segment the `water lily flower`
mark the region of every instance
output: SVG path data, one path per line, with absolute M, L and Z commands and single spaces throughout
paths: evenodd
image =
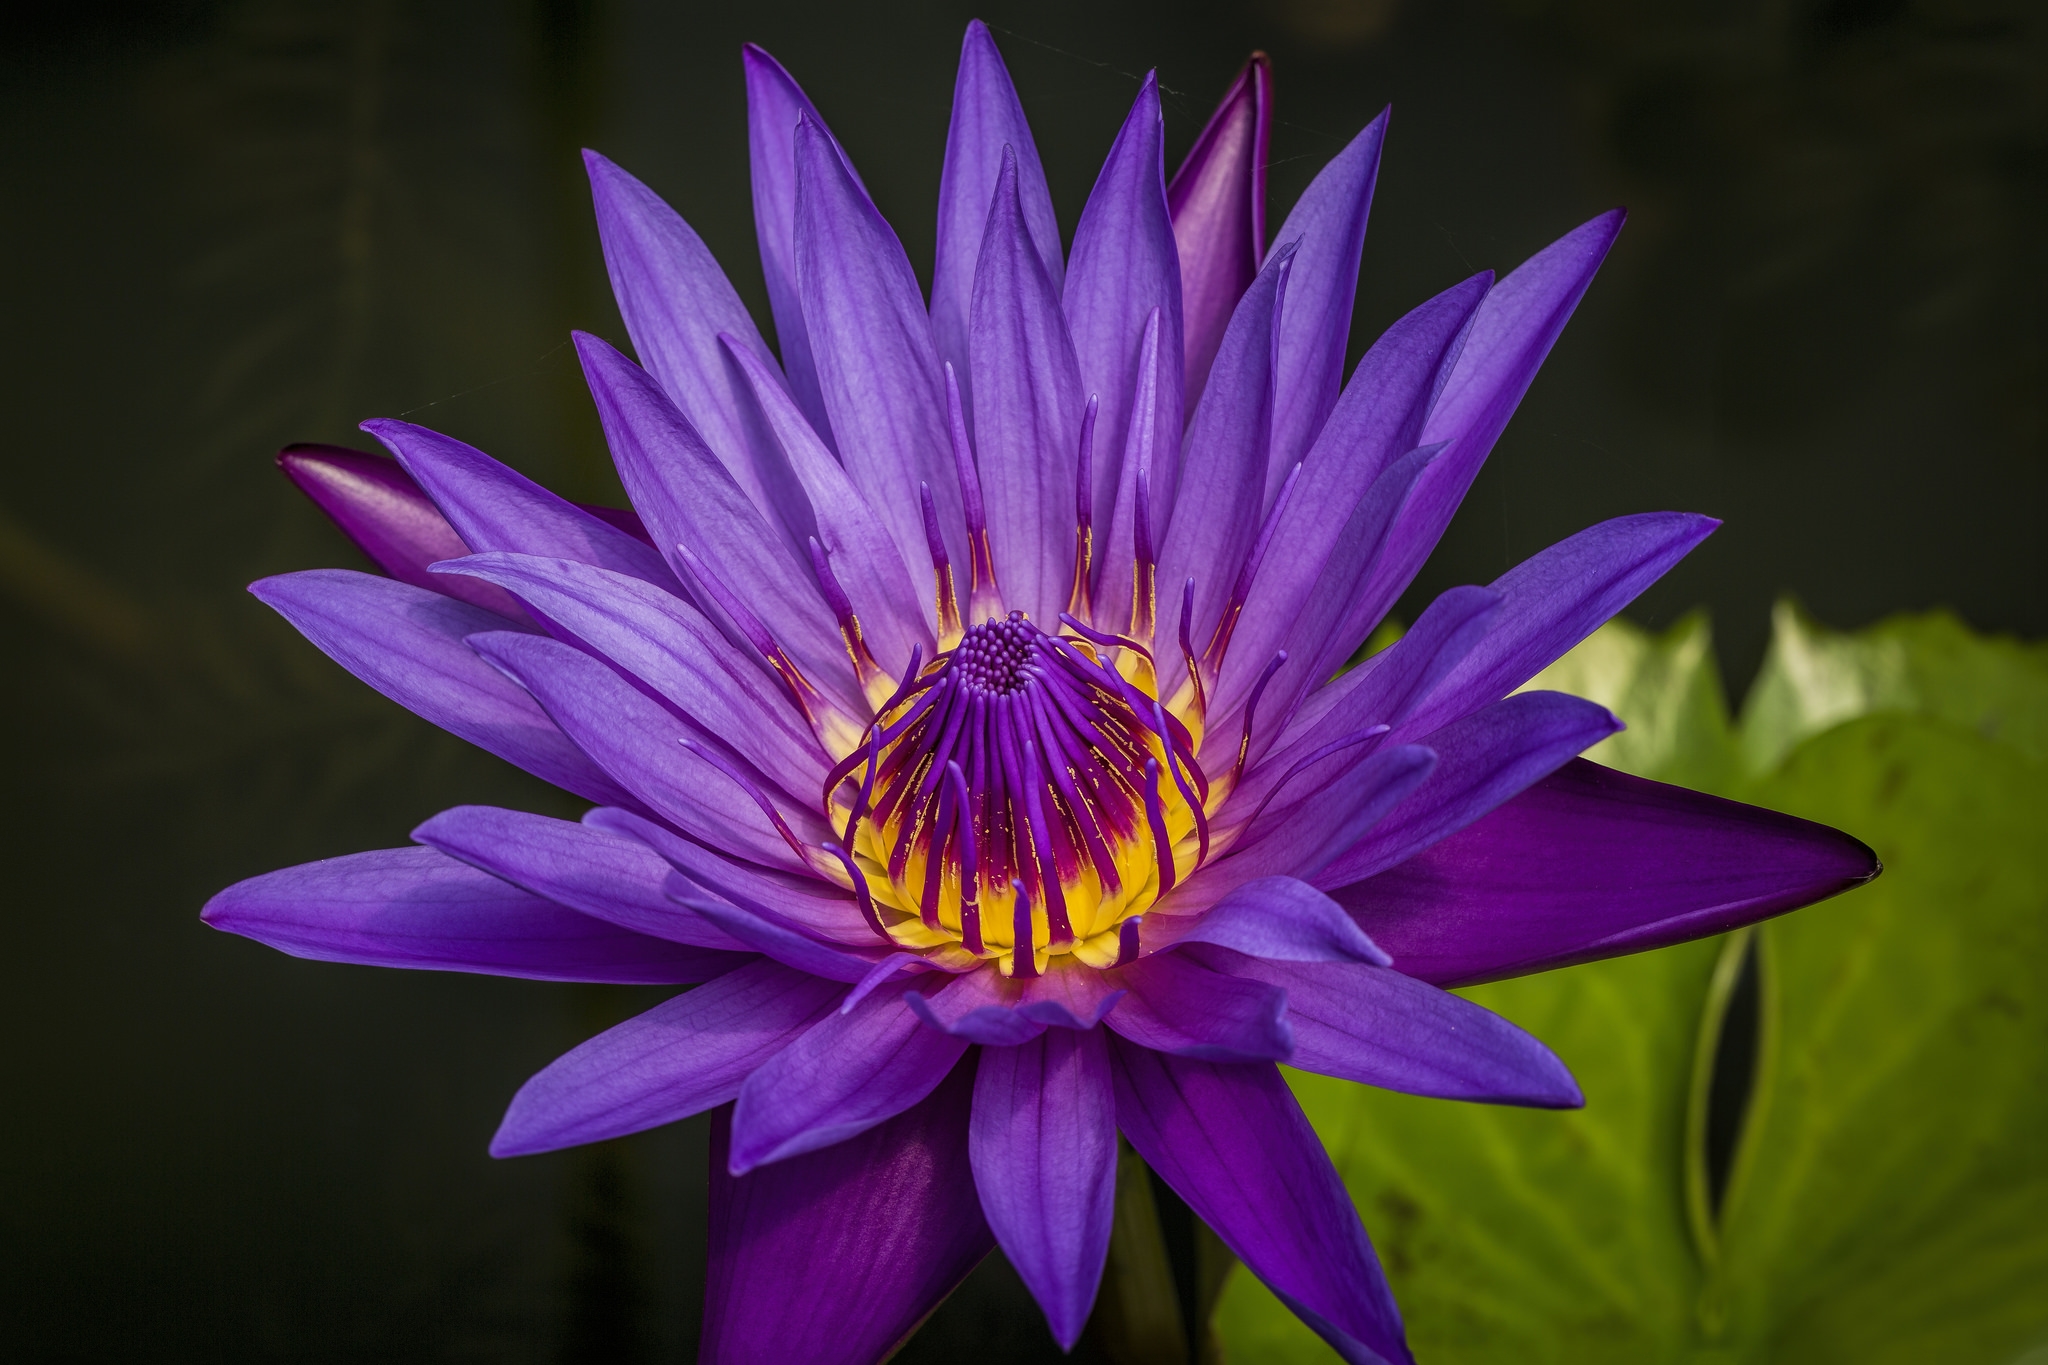
M 595 804 L 579 822 L 471 805 L 427 820 L 411 845 L 257 876 L 214 897 L 205 920 L 305 958 L 574 981 L 698 984 L 553 1061 L 516 1094 L 490 1149 L 504 1157 L 597 1141 L 714 1110 L 705 1361 L 869 1362 L 888 1353 L 997 1244 L 1069 1348 L 1085 1326 L 1106 1258 L 1120 1133 L 1246 1264 L 1349 1361 L 1408 1361 L 1401 1321 L 1362 1224 L 1277 1064 L 1421 1095 L 1542 1107 L 1582 1103 L 1567 1069 L 1534 1037 L 1446 989 L 1712 934 L 1836 893 L 1874 874 L 1868 848 L 1828 828 L 1608 771 L 1576 757 L 1620 722 L 1584 699 L 1518 689 L 1710 534 L 1710 518 L 1658 512 L 1595 525 L 1499 578 L 1437 597 L 1396 645 L 1345 669 L 1427 557 L 1622 224 L 1614 212 L 1579 227 L 1505 277 L 1461 281 L 1395 323 L 1344 381 L 1343 359 L 1385 114 L 1333 158 L 1266 244 L 1267 66 L 1255 58 L 1168 184 L 1156 80 L 1146 78 L 1064 251 L 1030 129 L 987 29 L 967 30 L 945 157 L 929 307 L 904 252 L 817 110 L 767 53 L 746 49 L 754 207 L 778 350 L 772 351 L 698 236 L 655 195 L 601 155 L 586 157 L 606 259 L 638 363 L 592 335 L 575 341 L 633 512 L 577 507 L 459 440 L 395 420 L 364 424 L 398 458 L 294 446 L 281 462 L 391 576 L 322 569 L 265 579 L 251 589 L 357 677 L 437 724 Z

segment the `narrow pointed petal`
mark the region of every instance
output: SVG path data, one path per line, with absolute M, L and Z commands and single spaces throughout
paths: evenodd
M 905 1111 L 926 1097 L 943 1081 L 966 1050 L 968 1043 L 929 1028 L 905 1005 L 900 990 L 884 990 L 869 996 L 848 1013 L 830 1013 L 752 1074 L 740 1090 L 733 1120 L 728 1169 L 734 1174 L 839 1143 Z
M 1112 1040 L 1112 1068 L 1119 1126 L 1146 1162 L 1288 1306 L 1352 1365 L 1413 1365 L 1398 1310 L 1352 1202 L 1321 1144 L 1274 1066 L 1218 1064 L 1169 1056 Z
M 821 126 L 807 121 L 797 132 L 796 257 L 804 314 L 814 341 L 819 381 L 841 457 L 856 486 L 888 526 L 921 598 L 932 592 L 931 562 L 920 510 L 919 484 L 930 487 L 949 553 L 956 565 L 968 562 L 959 488 L 945 416 L 942 376 L 918 282 L 895 234 L 859 188 Z
M 1604 707 L 1563 693 L 1526 692 L 1508 698 L 1427 736 L 1439 760 L 1428 781 L 1360 840 L 1308 879 L 1324 889 L 1348 885 L 1391 867 L 1476 820 L 1623 726 Z
M 1869 881 L 1880 870 L 1876 858 L 1862 842 L 1823 825 L 1620 773 L 1577 758 L 1473 824 L 1381 874 L 1332 893 L 1394 957 L 1397 969 L 1440 986 L 1470 985 L 1645 950 L 1723 932 L 1838 894 Z
M 1422 787 L 1439 765 L 1435 752 L 1421 745 L 1382 748 L 1360 761 L 1354 748 L 1335 751 L 1306 768 L 1294 780 L 1281 784 L 1272 803 L 1256 817 L 1229 855 L 1204 867 L 1186 884 L 1190 892 L 1201 886 L 1232 889 L 1264 876 L 1288 875 L 1322 884 L 1317 875 L 1334 860 L 1340 858 Z
M 1015 156 L 1005 156 L 987 219 L 974 286 L 970 346 L 977 404 L 975 415 L 977 466 L 987 504 L 990 541 L 996 573 L 1006 602 L 1040 621 L 1054 621 L 1064 607 L 1072 584 L 1078 444 L 1084 401 L 1075 353 L 1055 284 L 1041 266 L 1019 195 L 1020 176 Z
M 1255 52 L 1227 91 L 1168 187 L 1167 198 L 1181 270 L 1186 337 L 1185 390 L 1189 407 L 1196 407 L 1231 314 L 1262 264 L 1265 241 L 1266 185 L 1272 111 L 1271 65 L 1264 52 Z
M 1422 443 L 1449 442 L 1447 458 L 1436 463 L 1412 500 L 1361 596 L 1390 604 L 1413 578 L 1441 536 L 1478 471 L 1589 284 L 1620 229 L 1624 215 L 1618 209 L 1588 222 L 1537 254 L 1496 284 L 1478 309 L 1457 362 L 1423 429 Z
M 1154 454 L 1153 480 L 1155 519 L 1164 527 L 1177 483 L 1179 435 L 1184 426 L 1183 319 L 1179 261 L 1165 195 L 1162 128 L 1156 74 L 1150 74 L 1114 143 L 1077 224 L 1062 298 L 1079 360 L 1084 393 L 1097 396 L 1094 527 L 1109 528 L 1106 553 L 1123 546 L 1120 578 L 1106 557 L 1100 583 L 1121 595 L 1129 583 L 1130 510 L 1116 511 L 1123 452 L 1134 417 L 1133 396 L 1138 390 L 1140 350 L 1148 319 L 1156 308 L 1161 318 L 1159 381 L 1152 391 L 1159 441 Z
M 887 954 L 878 948 L 854 949 L 819 940 L 789 919 L 756 909 L 743 908 L 730 901 L 706 893 L 696 884 L 678 874 L 669 884 L 672 897 L 754 951 L 790 968 L 821 979 L 853 985 L 868 979 Z
M 1293 1051 L 1293 1033 L 1286 1019 L 1286 996 L 1281 990 L 1216 972 L 1183 952 L 1150 956 L 1115 972 L 1116 983 L 1130 992 L 1106 1018 L 1108 1027 L 1138 1046 L 1179 1056 L 1226 1062 L 1284 1061 Z
M 444 594 L 526 624 L 530 620 L 514 600 L 492 585 L 474 582 L 450 582 L 429 573 L 427 565 L 470 552 L 451 524 L 403 468 L 390 458 L 336 446 L 297 444 L 285 447 L 277 456 L 278 467 L 383 571 L 399 581 Z
M 1114 1212 L 1117 1153 L 1115 1101 L 1106 1040 L 1100 1030 L 1053 1029 L 1022 1046 L 986 1049 L 978 1064 L 969 1139 L 970 1158 L 984 1213 L 999 1244 L 1044 1311 L 1053 1335 L 1063 1350 L 1071 1350 L 1087 1322 L 1105 1264 Z
M 494 1157 L 520 1156 L 609 1139 L 674 1122 L 733 1100 L 747 1076 L 831 1011 L 845 987 L 758 960 L 596 1035 L 535 1074 L 517 1091 L 489 1148 Z
M 969 339 L 970 310 L 983 233 L 1006 149 L 1015 157 L 1021 213 L 1030 242 L 1057 299 L 1064 280 L 1064 261 L 1058 223 L 1032 136 L 1008 72 L 985 24 L 971 19 L 963 40 L 939 193 L 938 228 L 930 314 L 938 358 L 954 365 L 970 424 L 974 418 Z
M 638 577 L 672 592 L 681 587 L 662 559 L 648 544 L 605 520 L 562 499 L 475 448 L 420 426 L 380 418 L 362 426 L 385 445 L 444 513 L 470 551 L 503 550 L 576 560 Z
M 1206 960 L 1218 970 L 1278 987 L 1285 992 L 1296 1045 L 1289 1066 L 1396 1091 L 1438 1098 L 1548 1108 L 1576 1108 L 1585 1099 L 1564 1064 L 1537 1039 L 1489 1010 L 1395 970 L 1359 964 L 1261 961 L 1253 957 L 1218 952 Z
M 697 737 L 667 710 L 632 686 L 606 665 L 569 645 L 543 637 L 499 633 L 471 637 L 471 647 L 530 692 L 551 718 L 609 776 L 644 805 L 696 839 L 769 866 L 801 869 L 803 864 L 760 808 L 727 776 L 683 744 Z M 829 837 L 815 818 L 790 803 L 778 806 L 778 813 L 807 844 Z
M 1386 966 L 1389 960 L 1339 904 L 1306 883 L 1293 877 L 1275 876 L 1254 880 L 1230 892 L 1198 917 L 1155 914 L 1147 917 L 1143 928 L 1150 951 L 1193 944 L 1210 944 L 1262 959 L 1293 962 L 1351 962 Z
M 663 888 L 670 872 L 669 864 L 640 842 L 582 824 L 525 812 L 485 806 L 462 806 L 441 812 L 411 832 L 414 839 L 535 894 L 601 920 L 646 935 L 695 946 L 744 953 L 751 949 L 669 898 Z
M 538 897 L 431 848 L 413 847 L 360 853 L 280 870 L 238 883 L 211 898 L 201 919 L 215 928 L 249 937 L 298 958 L 376 966 L 469 972 L 540 980 L 635 984 L 675 984 L 707 980 L 732 969 L 741 959 L 627 931 Z
M 1719 526 L 1714 518 L 1688 514 L 1656 513 L 1617 518 L 1591 527 L 1524 561 L 1490 585 L 1503 601 L 1489 631 L 1404 723 L 1402 732 L 1417 736 L 1490 703 L 1523 684 L 1615 615 Z
M 967 1149 L 974 1066 L 963 1063 L 921 1104 L 838 1145 L 767 1166 L 737 1178 L 729 1176 L 730 1126 L 723 1114 L 713 1121 L 710 1156 L 709 1260 L 703 1335 L 697 1358 L 707 1365 L 867 1365 L 887 1357 L 994 1246 L 972 1180 Z
M 1279 343 L 1279 372 L 1266 494 L 1268 504 L 1290 467 L 1304 457 L 1338 400 L 1364 239 L 1388 118 L 1385 110 L 1320 171 L 1274 237 L 1273 251 L 1296 247 L 1296 264 Z
M 249 591 L 286 618 L 313 644 L 370 687 L 434 724 L 559 787 L 595 802 L 638 806 L 638 802 L 576 746 L 525 691 L 476 654 L 465 640 L 473 633 L 505 631 L 507 622 L 496 614 L 408 584 L 345 570 L 310 570 L 258 580 Z
M 822 133 L 826 127 L 813 105 L 783 67 L 765 51 L 749 42 L 742 49 L 748 100 L 750 173 L 757 240 L 783 367 L 792 394 L 829 445 L 834 442 L 800 294 L 795 238 L 797 206 L 796 127 L 807 118 Z M 865 195 L 849 162 L 845 171 L 864 199 Z
M 798 543 L 810 532 L 811 511 L 778 445 L 748 419 L 749 404 L 717 338 L 725 333 L 767 364 L 768 349 L 720 266 L 691 227 L 652 191 L 603 156 L 585 151 L 599 233 L 613 291 L 638 358 L 768 523 Z

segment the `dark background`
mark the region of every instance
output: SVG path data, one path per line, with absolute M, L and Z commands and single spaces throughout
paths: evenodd
M 595 145 L 663 192 L 700 231 L 766 324 L 747 190 L 740 41 L 759 40 L 788 64 L 832 124 L 925 272 L 960 28 L 976 11 L 994 26 L 1029 113 L 1067 232 L 1144 69 L 1159 67 L 1176 160 L 1249 49 L 1275 58 L 1274 226 L 1317 167 L 1386 102 L 1396 107 L 1364 268 L 1353 354 L 1405 309 L 1483 265 L 1504 270 L 1596 211 L 1626 202 L 1633 221 L 1416 590 L 1482 580 L 1590 521 L 1630 511 L 1683 507 L 1728 525 L 1632 612 L 1652 625 L 1707 603 L 1736 693 L 1759 661 L 1771 598 L 1787 590 L 1842 628 L 1903 608 L 1950 605 L 1980 629 L 2046 633 L 2042 313 L 2048 110 L 2042 10 L 2024 0 L 1793 0 L 1649 5 L 1609 0 L 1251 0 L 1234 3 L 754 3 L 715 7 L 633 0 L 102 3 L 10 8 L 0 20 L 0 361 L 8 440 L 0 464 L 0 699 L 7 717 L 0 1074 L 0 1332 L 11 1360 L 686 1360 L 697 1333 L 705 1130 L 695 1122 L 580 1152 L 494 1163 L 483 1147 L 513 1089 L 560 1049 L 657 998 L 635 992 L 304 964 L 202 928 L 196 910 L 214 889 L 273 866 L 401 841 L 420 818 L 463 800 L 570 813 L 561 796 L 413 720 L 345 676 L 240 591 L 257 575 L 359 559 L 268 464 L 288 440 L 355 442 L 358 419 L 401 414 L 474 441 L 572 497 L 617 498 L 565 336 L 574 325 L 620 340 L 574 151 Z M 1038 1359 L 1051 1345 L 999 1263 L 938 1315 L 904 1358 Z

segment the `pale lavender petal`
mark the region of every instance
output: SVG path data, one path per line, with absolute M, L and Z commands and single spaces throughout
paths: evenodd
M 485 806 L 462 806 L 441 812 L 412 831 L 414 839 L 513 884 L 582 913 L 636 932 L 689 945 L 745 953 L 750 948 L 668 897 L 664 890 L 671 866 L 643 843 L 586 825 L 526 812 Z
M 1577 758 L 1480 819 L 1383 873 L 1332 893 L 1392 955 L 1399 970 L 1441 986 L 1472 984 L 1655 948 L 1736 928 L 1860 886 L 1878 873 L 1878 861 L 1864 844 L 1827 826 L 1620 773 Z
M 1229 892 L 1199 916 L 1149 914 L 1143 924 L 1144 946 L 1149 953 L 1189 944 L 1211 944 L 1263 959 L 1294 962 L 1352 962 L 1386 966 L 1389 960 L 1338 903 L 1297 878 L 1276 876 L 1253 880 Z
M 1089 1318 L 1106 1259 L 1114 1213 L 1117 1157 L 1116 1109 L 1106 1041 L 1100 1030 L 1053 1029 L 1022 1046 L 986 1049 L 978 1064 L 969 1141 L 970 1158 L 985 1217 L 1011 1263 L 1039 1303 L 1062 1350 L 1071 1350 Z
M 1604 707 L 1563 693 L 1536 691 L 1509 697 L 1428 735 L 1429 746 L 1439 758 L 1433 773 L 1411 796 L 1356 843 L 1317 872 L 1303 874 L 1321 888 L 1348 885 L 1391 867 L 1475 820 L 1623 726 Z
M 569 645 L 542 637 L 501 633 L 472 636 L 471 647 L 526 688 L 568 736 L 612 778 L 661 817 L 702 842 L 770 866 L 799 869 L 806 867 L 759 806 L 731 778 L 684 745 L 696 736 L 661 705 L 639 691 L 602 662 Z M 808 847 L 828 836 L 816 817 L 790 803 L 777 806 L 778 814 Z
M 886 990 L 869 996 L 848 1013 L 830 1013 L 751 1075 L 741 1087 L 734 1115 L 728 1169 L 734 1175 L 845 1140 L 903 1112 L 930 1094 L 957 1063 L 969 1044 L 923 1025 L 903 1001 L 901 991 Z
M 686 1118 L 735 1099 L 745 1078 L 831 1011 L 845 987 L 759 960 L 596 1035 L 532 1076 L 515 1095 L 489 1148 L 499 1158 L 549 1151 L 638 1132 Z
M 568 738 L 530 695 L 476 654 L 465 638 L 477 632 L 504 631 L 508 622 L 494 613 L 394 580 L 343 570 L 311 570 L 259 580 L 249 591 L 281 614 L 323 652 L 374 689 L 436 725 L 568 791 L 598 803 L 639 804 Z
M 1134 396 L 1139 390 L 1141 346 L 1148 319 L 1156 309 L 1160 315 L 1159 361 L 1153 397 L 1157 438 L 1153 459 L 1153 506 L 1157 525 L 1165 526 L 1178 479 L 1179 435 L 1184 427 L 1183 318 L 1179 262 L 1164 187 L 1162 126 L 1156 75 L 1149 73 L 1098 177 L 1076 228 L 1062 297 L 1080 365 L 1083 390 L 1100 401 L 1094 440 L 1094 528 L 1105 553 L 1099 579 L 1104 592 L 1126 593 L 1130 579 L 1131 511 L 1118 500 L 1126 438 L 1134 420 Z
M 1059 227 L 1032 136 L 1008 72 L 986 26 L 978 19 L 969 21 L 963 40 L 939 193 L 938 228 L 930 313 L 937 356 L 954 367 L 970 424 L 974 418 L 969 359 L 970 309 L 983 232 L 1006 149 L 1015 156 L 1022 215 L 1030 241 L 1057 298 L 1064 279 L 1064 265 Z
M 1391 1090 L 1438 1098 L 1550 1108 L 1576 1108 L 1584 1098 L 1566 1066 L 1538 1039 L 1486 1009 L 1398 971 L 1378 966 L 1324 962 L 1274 962 L 1233 953 L 1196 949 L 1217 970 L 1283 989 L 1296 1045 L 1289 1066 Z
M 1401 1319 L 1353 1203 L 1317 1137 L 1274 1066 L 1218 1064 L 1157 1053 L 1112 1040 L 1111 1049 L 1119 1126 L 1148 1164 L 1291 1309 L 1353 1365 L 1412 1365 Z
M 1167 188 L 1167 197 L 1181 270 L 1186 336 L 1185 390 L 1190 408 L 1197 404 L 1232 312 L 1264 261 L 1266 192 L 1272 101 L 1270 59 L 1255 52 L 1227 91 Z
M 974 286 L 969 345 L 977 403 L 975 421 L 978 471 L 987 506 L 991 553 L 1006 604 L 1040 621 L 1053 622 L 1067 604 L 1073 578 L 1078 442 L 1085 403 L 1075 353 L 1054 281 L 1042 268 L 1021 203 L 1016 158 L 1006 153 L 988 214 Z
M 960 494 L 945 415 L 942 376 L 918 282 L 892 229 L 859 188 L 821 126 L 807 121 L 797 131 L 796 261 L 804 314 L 813 342 L 821 390 L 842 460 L 857 487 L 888 526 L 920 595 L 931 592 L 932 573 L 919 496 L 920 483 L 929 487 L 953 564 L 967 563 Z
M 503 550 L 576 560 L 638 577 L 675 593 L 681 587 L 660 556 L 646 542 L 552 493 L 475 448 L 429 429 L 381 418 L 361 425 L 395 454 L 399 461 L 447 517 L 470 551 Z
M 750 406 L 717 338 L 725 333 L 759 359 L 771 354 L 723 271 L 691 227 L 652 191 L 597 152 L 584 151 L 600 237 L 614 294 L 638 358 L 762 515 L 798 545 L 811 531 L 811 510 L 778 445 L 749 418 Z
M 1149 956 L 1113 973 L 1117 983 L 1130 992 L 1106 1018 L 1108 1027 L 1142 1048 L 1213 1061 L 1242 1062 L 1285 1060 L 1293 1049 L 1292 1031 L 1286 1019 L 1286 995 L 1279 990 L 1218 972 L 1180 952 Z
M 209 926 L 249 937 L 295 957 L 376 966 L 470 972 L 542 980 L 637 984 L 671 984 L 703 981 L 727 972 L 744 959 L 631 932 L 548 901 L 430 848 L 411 847 L 359 853 L 283 869 L 238 883 L 211 898 L 201 915 Z
M 696 1358 L 708 1365 L 869 1365 L 890 1355 L 993 1246 L 972 1180 L 967 1143 L 974 1068 L 971 1060 L 960 1065 L 922 1104 L 836 1146 L 770 1165 L 738 1178 L 729 1176 L 730 1128 L 725 1114 L 713 1119 L 710 1159 L 709 1261 L 703 1336 Z

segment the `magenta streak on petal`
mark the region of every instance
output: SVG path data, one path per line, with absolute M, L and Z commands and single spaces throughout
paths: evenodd
M 823 597 L 837 620 L 858 680 L 864 686 L 872 679 L 883 675 L 883 671 L 869 650 L 851 602 L 832 571 L 828 554 L 813 536 L 808 542 L 810 558 Z
M 743 770 L 715 748 L 694 737 L 685 736 L 681 741 L 683 747 L 703 760 L 740 787 L 761 810 L 800 861 L 808 861 L 804 847 L 765 791 Z
M 1194 691 L 1194 714 L 1205 719 L 1208 715 L 1208 685 L 1193 648 L 1191 634 L 1194 596 L 1196 581 L 1192 575 L 1184 580 L 1177 637 L 1183 662 Z
M 1258 703 L 1271 680 L 1288 659 L 1287 650 L 1277 652 L 1259 676 L 1249 693 L 1243 714 L 1243 727 L 1232 769 L 1232 782 L 1234 786 L 1243 773 L 1253 735 Z
M 1235 628 L 1279 524 L 1285 512 L 1302 470 L 1302 465 L 1297 463 L 1288 474 L 1257 536 L 1247 554 L 1227 600 L 1205 653 L 1205 660 L 1213 676 L 1219 675 Z M 1188 609 L 1184 606 L 1180 629 L 1184 636 L 1189 627 Z M 1191 602 L 1194 580 L 1190 576 L 1184 602 Z
M 1002 597 L 997 585 L 989 540 L 986 510 L 972 446 L 969 441 L 957 379 L 949 362 L 944 368 L 950 445 L 968 534 L 969 552 L 968 622 L 972 624 L 1003 615 Z M 921 492 L 921 504 L 929 503 L 928 489 Z M 927 517 L 927 534 L 929 538 L 931 521 Z
M 1262 265 L 1265 242 L 1266 185 L 1272 106 L 1270 62 L 1263 52 L 1255 52 L 1232 84 L 1167 188 L 1167 196 L 1180 263 L 1186 321 L 1186 391 L 1189 408 L 1197 404 L 1232 310 Z
M 1099 395 L 1090 394 L 1084 411 L 1077 454 L 1075 562 L 1073 580 L 1069 593 L 1068 614 L 1084 618 L 1092 617 L 1093 503 L 1093 467 L 1094 435 L 1099 413 Z

